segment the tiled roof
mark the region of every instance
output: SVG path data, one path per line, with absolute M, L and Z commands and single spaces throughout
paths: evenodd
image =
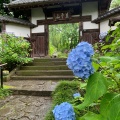
M 92 22 L 97 23 L 98 23 L 102 20 L 116 14 L 120 13 L 120 6 L 118 7 L 113 9 L 109 11 L 108 11 L 105 13 L 101 15 L 97 18 L 92 21 Z
M 37 3 L 41 4 L 52 3 L 63 2 L 67 2 L 65 1 L 69 2 L 71 0 L 16 0 L 14 1 L 10 3 L 9 2 L 9 6 L 23 5 L 30 4 L 39 4 Z M 80 0 L 75 0 L 78 1 Z
M 114 26 L 114 25 L 116 22 L 120 22 L 120 14 L 119 16 L 110 18 L 109 21 L 109 26 Z
M 28 21 L 17 18 L 15 18 L 8 16 L 0 16 L 0 22 L 4 21 L 9 22 L 16 23 L 28 26 L 33 27 L 35 27 L 35 25 Z
M 34 3 L 39 2 L 45 1 L 43 2 L 48 1 L 50 0 L 16 0 L 12 2 L 8 5 L 22 4 L 30 3 Z M 55 0 L 51 0 L 49 1 L 53 1 Z
M 47 6 L 51 5 L 55 5 L 55 4 L 59 5 L 61 3 L 75 3 L 75 2 L 79 3 L 83 1 L 84 3 L 86 1 L 91 2 L 91 0 L 16 0 L 8 4 L 8 7 L 11 8 L 17 8 L 19 5 L 19 8 L 22 7 L 35 6 L 33 7 L 38 6 L 42 6 L 49 5 Z M 107 9 L 109 6 L 111 2 L 111 0 L 98 0 L 99 4 L 100 4 L 101 8 L 103 8 Z

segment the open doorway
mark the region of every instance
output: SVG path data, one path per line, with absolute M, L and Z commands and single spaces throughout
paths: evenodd
M 61 24 L 53 25 L 49 25 L 49 55 L 53 57 L 65 57 L 71 49 L 75 47 L 79 42 L 80 31 L 79 30 L 79 23 L 70 23 L 68 24 Z

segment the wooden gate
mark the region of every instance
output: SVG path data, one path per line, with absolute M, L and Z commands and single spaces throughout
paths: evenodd
M 34 57 L 41 57 L 46 56 L 46 50 L 47 48 L 46 47 L 48 46 L 46 40 L 45 39 L 45 35 L 43 34 L 44 35 L 37 33 L 39 34 L 32 34 L 32 50 L 33 48 L 32 55 Z

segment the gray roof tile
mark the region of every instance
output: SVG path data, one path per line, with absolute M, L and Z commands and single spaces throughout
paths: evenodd
M 97 23 L 104 19 L 108 18 L 110 16 L 114 15 L 118 13 L 120 13 L 120 6 L 118 7 L 113 9 L 104 13 L 105 14 L 102 14 L 97 18 L 92 21 L 92 22 Z
M 29 26 L 31 27 L 35 27 L 35 25 L 28 21 L 17 18 L 15 18 L 8 16 L 0 16 L 0 22 L 4 21 L 9 22 L 16 23 Z

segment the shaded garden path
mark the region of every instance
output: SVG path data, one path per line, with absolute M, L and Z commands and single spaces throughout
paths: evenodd
M 57 59 L 59 58 L 53 59 L 50 58 L 50 59 L 46 58 L 48 59 L 35 59 L 33 63 L 31 63 L 26 66 L 21 67 L 20 70 L 16 71 L 15 75 L 11 77 L 11 80 L 3 84 L 11 86 L 13 87 L 11 89 L 13 94 L 5 99 L 4 100 L 0 100 L 0 120 L 44 120 L 46 114 L 51 106 L 52 99 L 51 96 L 52 90 L 53 92 L 59 80 L 70 80 L 74 78 L 73 73 L 67 68 L 66 63 L 66 59 Z

